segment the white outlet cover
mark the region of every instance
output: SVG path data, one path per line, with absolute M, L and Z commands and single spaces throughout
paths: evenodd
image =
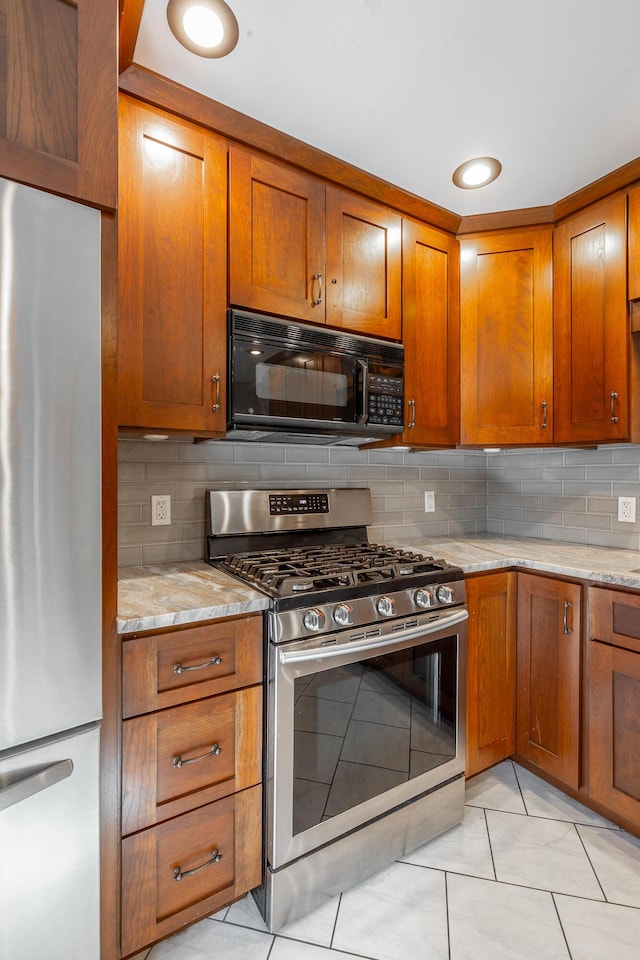
M 431 512 L 435 512 L 435 493 L 432 491 L 425 491 L 424 496 L 424 509 L 427 513 Z
M 618 521 L 634 523 L 636 519 L 636 497 L 618 497 Z
M 151 498 L 151 525 L 171 525 L 171 499 L 170 495 L 153 495 Z

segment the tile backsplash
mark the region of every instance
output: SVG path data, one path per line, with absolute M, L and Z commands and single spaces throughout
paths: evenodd
M 205 521 L 205 491 L 211 487 L 223 485 L 302 487 L 367 486 L 371 489 L 374 517 L 369 533 L 370 540 L 472 534 L 485 530 L 487 510 L 486 454 L 474 451 L 413 452 L 400 449 L 361 450 L 344 446 L 329 447 L 251 443 L 172 441 L 158 442 L 124 439 L 119 442 L 119 562 L 120 566 L 202 558 L 204 553 Z M 171 526 L 150 526 L 151 495 L 171 495 Z M 424 513 L 424 492 L 435 491 L 435 513 Z
M 197 443 L 187 440 L 156 442 L 122 438 L 119 444 L 119 565 L 202 559 L 205 533 L 205 492 L 209 487 L 227 485 L 301 487 L 369 486 L 373 496 L 374 520 L 369 532 L 371 540 L 488 533 L 533 536 L 557 540 L 640 549 L 640 523 L 621 523 L 617 519 L 617 496 L 640 497 L 640 446 L 618 445 L 593 449 L 530 449 L 488 453 L 470 450 L 416 452 L 400 449 L 360 450 L 352 448 L 227 442 Z M 151 495 L 171 495 L 172 525 L 150 526 Z M 424 513 L 424 492 L 435 491 L 435 513 Z

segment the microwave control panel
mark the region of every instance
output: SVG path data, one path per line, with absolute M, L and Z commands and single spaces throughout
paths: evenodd
M 403 426 L 403 380 L 400 378 L 374 374 L 369 377 L 368 422 L 372 424 L 386 424 Z

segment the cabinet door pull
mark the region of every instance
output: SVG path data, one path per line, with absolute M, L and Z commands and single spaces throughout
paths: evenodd
M 219 374 L 215 373 L 212 377 L 212 381 L 215 386 L 214 395 L 214 401 L 212 405 L 212 411 L 217 413 L 220 409 L 220 382 L 221 378 Z
M 210 757 L 219 755 L 222 751 L 222 748 L 215 742 L 206 753 L 189 759 L 182 759 L 182 755 L 173 756 L 173 766 L 177 768 L 198 762 Z
M 313 280 L 318 282 L 318 297 L 313 299 L 313 306 L 321 305 L 322 301 L 322 272 L 317 273 L 313 274 Z
M 219 854 L 217 848 L 211 852 L 211 858 L 202 864 L 190 870 L 184 871 L 178 866 L 173 869 L 173 881 L 179 881 L 194 874 L 207 867 L 218 862 L 222 859 L 222 855 Z
M 542 407 L 542 420 L 541 429 L 547 429 L 547 401 L 542 401 L 541 405 Z
M 618 398 L 618 393 L 614 391 L 611 391 L 610 396 L 611 423 L 618 423 L 618 418 L 615 414 L 615 402 Z
M 202 663 L 189 666 L 184 666 L 180 663 L 174 664 L 173 671 L 176 674 L 180 674 L 201 669 L 222 663 L 222 658 L 217 655 L 213 655 L 211 659 Z
M 416 418 L 416 402 L 414 397 L 408 401 L 408 405 L 410 410 L 409 422 L 407 426 L 409 430 L 410 429 L 415 428 Z
M 563 633 L 567 635 L 572 633 L 572 629 L 569 625 L 568 620 L 568 612 L 571 607 L 572 609 L 572 602 L 564 600 L 563 609 Z

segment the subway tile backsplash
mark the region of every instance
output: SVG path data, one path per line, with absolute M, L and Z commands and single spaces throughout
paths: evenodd
M 593 449 L 530 449 L 489 453 L 466 450 L 415 452 L 401 449 L 359 450 L 354 448 L 219 442 L 197 443 L 187 440 L 153 442 L 126 438 L 119 442 L 119 561 L 121 565 L 200 559 L 204 553 L 206 489 L 215 486 L 370 486 L 375 516 L 369 539 L 458 536 L 482 533 L 540 537 L 548 539 L 640 549 L 640 514 L 635 524 L 617 522 L 617 496 L 640 496 L 640 446 L 618 445 Z M 172 522 L 170 526 L 150 526 L 150 502 L 153 494 L 171 495 Z M 434 490 L 436 513 L 424 513 L 424 492 Z
M 370 540 L 472 534 L 485 531 L 487 502 L 486 454 L 474 451 L 414 452 L 398 449 L 362 450 L 346 447 L 326 447 L 227 442 L 195 443 L 187 440 L 155 442 L 122 438 L 119 443 L 119 560 L 120 566 L 199 559 L 204 555 L 206 489 L 220 485 L 303 487 L 364 486 L 371 488 L 374 517 L 369 533 Z M 151 495 L 170 494 L 172 517 L 171 526 L 150 526 Z M 435 491 L 435 513 L 424 513 L 424 491 Z

